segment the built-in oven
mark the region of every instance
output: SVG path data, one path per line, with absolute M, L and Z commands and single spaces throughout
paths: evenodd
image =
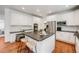
M 62 30 L 62 26 L 66 26 L 66 21 L 58 21 L 57 24 L 57 31 L 61 31 Z
M 37 32 L 38 30 L 38 24 L 36 23 L 34 23 L 34 32 Z
M 57 31 L 61 31 L 61 27 L 57 27 Z

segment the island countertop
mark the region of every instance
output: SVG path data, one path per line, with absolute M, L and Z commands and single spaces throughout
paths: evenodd
M 41 41 L 44 40 L 49 37 L 53 35 L 54 34 L 56 33 L 46 34 L 48 35 L 43 35 L 41 36 L 39 32 L 24 32 L 23 34 L 37 41 Z M 21 34 L 21 33 L 20 32 L 20 34 Z

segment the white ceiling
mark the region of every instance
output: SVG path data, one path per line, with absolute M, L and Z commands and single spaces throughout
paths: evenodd
M 66 10 L 67 10 L 74 7 L 74 5 L 68 5 L 70 6 L 62 5 L 8 5 L 6 6 L 5 7 L 6 7 L 17 10 L 19 11 L 28 13 L 40 16 L 46 16 L 48 14 L 61 11 Z M 3 8 L 1 7 L 4 7 L 4 6 L 0 6 L 0 14 L 1 14 L 5 13 L 3 12 Z M 25 9 L 22 9 L 23 8 Z

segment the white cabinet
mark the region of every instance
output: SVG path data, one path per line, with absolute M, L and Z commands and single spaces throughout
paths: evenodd
M 77 25 L 79 25 L 79 19 L 78 21 L 79 17 L 79 10 L 75 11 L 69 12 L 63 14 L 59 14 L 62 16 L 57 15 L 60 17 L 57 19 L 61 19 L 61 21 L 64 21 L 64 19 L 67 23 L 67 25 L 74 25 L 72 26 Z
M 12 11 L 11 9 L 11 25 L 32 25 L 33 23 L 33 21 L 32 16 L 27 14 L 16 11 Z
M 67 21 L 67 25 L 79 25 L 79 10 L 77 10 L 75 11 L 70 12 L 63 14 L 62 15 L 63 19 Z
M 64 32 L 57 31 L 56 34 L 56 39 L 66 42 L 75 44 L 73 43 L 75 43 L 75 38 L 74 33 Z
M 58 14 L 56 18 L 57 18 L 57 21 L 66 21 L 65 16 L 61 14 Z
M 75 25 L 79 25 L 79 10 L 75 10 L 77 11 L 74 11 L 74 19 L 75 17 L 74 21 Z
M 25 36 L 25 37 L 28 42 L 26 43 L 28 43 L 27 46 L 34 52 L 36 52 L 36 46 L 37 42 L 33 39 L 27 36 Z
M 16 34 L 14 33 L 15 34 L 10 34 L 9 38 L 10 36 L 10 40 L 11 44 L 13 42 L 15 42 L 16 38 Z
M 55 14 L 57 15 L 52 15 L 47 17 L 46 21 L 65 21 L 64 16 L 63 14 Z
M 76 11 L 71 11 L 66 13 L 58 14 L 49 16 L 48 15 L 47 20 L 51 21 L 49 20 L 54 21 L 66 21 L 67 23 L 67 25 L 79 25 L 79 10 L 74 10 Z
M 51 53 L 55 48 L 55 35 L 53 35 L 49 37 L 42 41 L 38 42 L 37 43 L 37 52 L 40 53 Z
M 64 20 L 66 20 L 68 26 L 69 25 L 75 25 L 74 18 L 74 12 L 67 12 L 69 13 L 62 14 L 63 21 Z
M 76 52 L 79 53 L 79 40 L 76 36 Z
M 53 34 L 53 35 L 49 37 L 42 41 L 37 41 L 27 36 L 26 35 L 26 40 L 27 38 L 28 42 L 33 42 L 28 44 L 30 45 L 26 45 L 31 49 L 32 49 L 32 51 L 39 53 L 51 53 L 55 48 L 55 34 Z M 33 43 L 33 44 L 32 45 L 32 43 Z

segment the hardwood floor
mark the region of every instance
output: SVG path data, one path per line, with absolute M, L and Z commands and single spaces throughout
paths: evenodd
M 4 37 L 0 37 L 0 53 L 32 53 L 32 52 L 24 43 L 20 42 L 8 43 L 10 42 L 5 43 L 4 41 Z M 56 43 L 55 48 L 53 52 L 56 53 L 75 53 L 75 45 L 67 43 L 62 41 L 56 40 Z
M 27 47 L 25 43 L 21 42 L 15 42 L 11 43 L 7 42 L 7 43 L 4 42 L 4 38 L 0 38 L 0 53 L 33 53 L 33 51 L 32 51 Z
M 75 53 L 76 52 L 75 47 L 75 45 L 73 44 L 68 43 L 58 40 L 56 40 L 56 43 L 55 50 L 52 52 L 57 53 Z
M 5 46 L 4 38 L 5 39 L 4 37 L 0 37 L 0 48 L 4 46 Z

